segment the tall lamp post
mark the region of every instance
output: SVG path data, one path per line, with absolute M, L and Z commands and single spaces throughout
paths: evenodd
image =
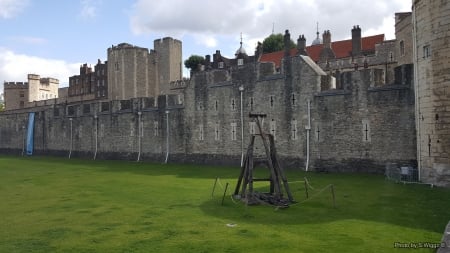
M 242 84 L 240 87 L 239 85 L 240 99 L 240 105 L 241 123 L 241 167 L 243 166 L 244 158 L 244 126 L 243 109 L 243 94 L 244 88 Z

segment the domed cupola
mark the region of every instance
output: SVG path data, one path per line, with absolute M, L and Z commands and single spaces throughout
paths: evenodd
M 240 57 L 238 56 L 243 56 L 243 55 L 247 56 L 247 54 L 244 48 L 243 49 L 242 34 L 241 32 L 241 37 L 240 46 L 238 50 L 237 50 L 235 54 L 236 58 Z
M 319 36 L 319 29 L 318 24 L 317 22 L 317 27 L 316 38 L 313 40 L 311 45 L 317 45 L 322 44 L 322 42 Z

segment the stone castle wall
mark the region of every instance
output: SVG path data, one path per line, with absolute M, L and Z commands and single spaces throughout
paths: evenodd
M 106 102 L 77 102 L 43 106 L 32 109 L 37 112 L 35 130 L 35 146 L 37 154 L 56 154 L 68 156 L 70 149 L 70 140 L 72 135 L 72 155 L 93 158 L 97 149 L 97 158 L 126 159 L 137 159 L 141 150 L 140 159 L 161 162 L 165 160 L 167 146 L 169 150 L 169 162 L 183 162 L 240 165 L 242 142 L 245 150 L 255 125 L 247 116 L 249 112 L 266 113 L 263 129 L 275 135 L 277 150 L 283 165 L 287 167 L 304 168 L 307 155 L 308 100 L 309 101 L 311 128 L 309 133 L 310 169 L 334 171 L 359 171 L 382 172 L 387 162 L 414 165 L 415 161 L 414 95 L 412 85 L 395 85 L 376 87 L 374 80 L 377 70 L 368 69 L 342 74 L 343 89 L 322 90 L 326 74 L 306 56 L 295 56 L 284 62 L 281 73 L 275 73 L 272 63 L 247 64 L 226 69 L 209 70 L 197 72 L 192 78 L 172 87 L 182 93 L 178 95 L 139 98 Z M 24 129 L 27 119 L 27 110 L 0 113 L 0 151 L 20 154 L 23 146 Z M 244 89 L 242 93 L 244 124 L 241 124 L 241 85 Z M 256 155 L 262 155 L 262 144 L 257 142 Z M 243 129 L 245 138 L 240 138 Z
M 449 60 L 450 50 L 450 45 L 448 42 L 450 38 L 450 3 L 446 1 L 416 0 L 413 3 L 413 16 L 415 52 L 414 62 L 416 67 L 417 112 L 416 110 L 418 149 L 418 158 L 422 179 L 426 182 L 441 185 L 449 186 L 450 178 L 450 64 Z

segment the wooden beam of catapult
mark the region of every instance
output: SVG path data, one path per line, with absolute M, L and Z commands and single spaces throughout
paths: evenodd
M 249 117 L 255 120 L 259 131 L 257 134 L 252 134 L 244 161 L 234 193 L 234 198 L 239 198 L 248 204 L 252 205 L 253 204 L 266 203 L 278 206 L 288 206 L 289 202 L 293 204 L 294 200 L 290 191 L 287 179 L 281 166 L 280 166 L 277 158 L 274 140 L 274 136 L 263 132 L 260 120 L 263 120 L 267 114 L 250 113 Z M 255 139 L 257 136 L 261 137 L 264 147 L 265 157 L 261 158 L 254 158 L 254 149 Z M 255 192 L 253 188 L 253 183 L 256 181 L 270 181 L 270 193 L 263 193 Z M 268 168 L 270 173 L 269 178 L 253 178 L 253 172 L 258 165 L 264 165 Z M 283 198 L 283 193 L 287 193 L 287 199 Z

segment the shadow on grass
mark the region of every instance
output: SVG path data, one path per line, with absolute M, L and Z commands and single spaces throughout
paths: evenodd
M 423 185 L 409 185 L 397 184 L 382 180 L 372 180 L 378 185 L 372 189 L 363 189 L 359 183 L 345 186 L 338 178 L 336 188 L 336 207 L 333 207 L 331 194 L 328 189 L 310 199 L 306 200 L 304 190 L 297 189 L 293 190 L 294 197 L 299 203 L 293 204 L 288 208 L 280 209 L 267 205 L 247 206 L 242 202 L 233 200 L 229 194 L 225 197 L 223 206 L 221 205 L 222 195 L 218 194 L 200 205 L 200 209 L 207 215 L 217 217 L 239 223 L 276 224 L 284 225 L 301 224 L 315 224 L 328 223 L 343 220 L 358 220 L 389 224 L 415 229 L 441 233 L 449 219 L 448 212 L 450 205 L 445 199 L 449 199 L 450 193 L 448 189 L 431 188 Z M 318 189 L 310 192 L 310 196 L 318 193 Z M 263 192 L 267 189 L 255 189 Z M 366 185 L 371 188 L 373 183 Z M 352 183 L 349 178 L 348 183 Z

